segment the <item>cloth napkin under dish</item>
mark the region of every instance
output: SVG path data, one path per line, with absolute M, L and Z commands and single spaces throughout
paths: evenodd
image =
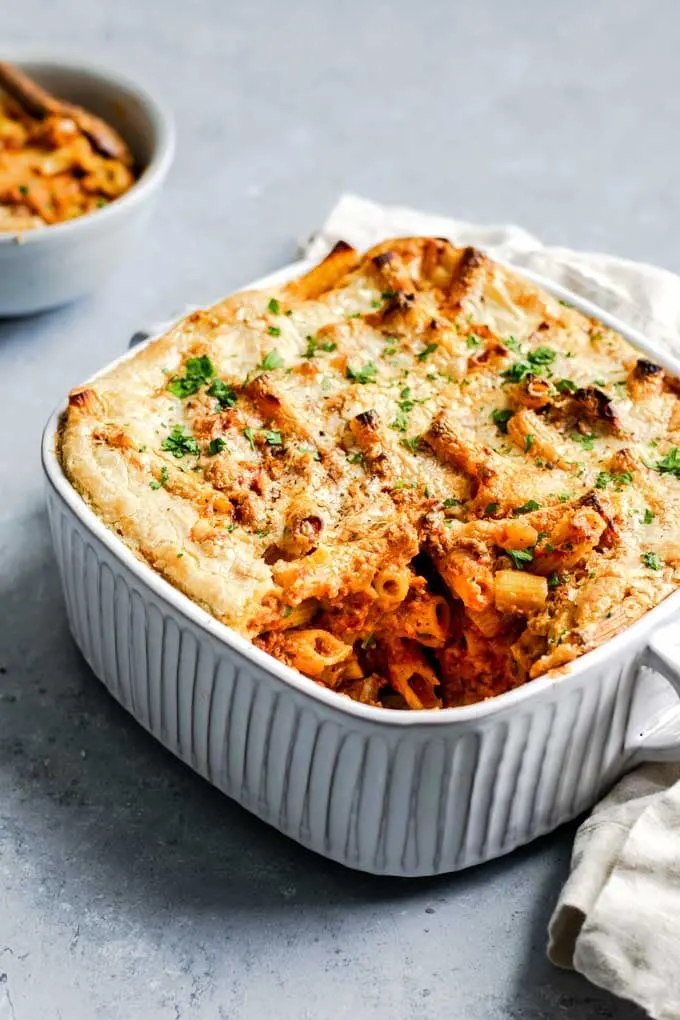
M 548 957 L 558 966 L 575 969 L 596 984 L 643 1007 L 654 1020 L 680 1020 L 680 764 L 645 764 L 623 778 L 579 828 L 572 853 L 571 873 L 561 893 L 549 925 Z M 600 305 L 644 333 L 664 340 L 674 352 L 680 354 L 680 278 L 667 270 L 611 256 L 543 246 L 539 240 L 516 225 L 482 226 L 399 207 L 387 207 L 347 194 L 337 202 L 321 230 L 301 247 L 305 255 L 322 258 L 340 238 L 361 249 L 391 236 L 420 235 L 446 236 L 458 244 L 474 244 L 508 262 L 537 271 Z

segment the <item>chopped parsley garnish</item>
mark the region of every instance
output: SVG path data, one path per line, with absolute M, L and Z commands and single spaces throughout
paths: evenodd
M 214 456 L 224 450 L 226 446 L 224 439 L 220 437 L 218 437 L 210 441 L 208 448 L 208 453 L 210 456 Z
M 280 314 L 280 304 L 276 298 L 271 298 L 267 306 L 267 310 L 272 314 Z
M 169 479 L 167 467 L 162 465 L 160 473 L 160 480 L 155 479 L 151 481 L 150 486 L 151 490 L 157 490 L 167 485 Z
M 528 362 L 516 362 L 501 373 L 503 378 L 512 383 L 519 383 L 528 375 L 533 374 L 532 368 Z
M 392 487 L 392 491 L 398 491 L 403 489 L 406 487 L 406 483 L 403 479 L 399 479 Z
M 391 428 L 403 432 L 407 431 L 409 420 L 408 413 L 400 408 L 398 409 L 394 422 L 391 424 Z
M 516 570 L 523 570 L 525 565 L 532 562 L 534 558 L 534 553 L 530 550 L 511 550 L 504 550 L 511 560 Z
M 365 459 L 363 452 L 353 452 L 355 453 L 348 454 L 346 460 L 347 458 L 348 463 L 355 465 L 356 464 L 363 464 Z
M 567 378 L 563 378 L 558 380 L 555 384 L 557 391 L 561 393 L 574 393 L 578 388 L 576 384 L 571 380 Z
M 674 475 L 676 477 L 680 477 L 680 455 L 677 447 L 673 447 L 666 456 L 656 463 L 655 468 L 659 473 L 666 473 Z
M 337 349 L 337 343 L 331 341 L 327 342 L 321 342 L 314 336 L 309 335 L 306 337 L 307 345 L 304 357 L 309 358 L 313 358 L 317 350 L 320 350 L 329 353 Z
M 361 317 L 361 312 L 354 312 L 356 313 L 352 313 L 346 314 L 345 318 L 348 319 L 355 319 Z
M 381 307 L 381 302 L 378 300 L 372 300 L 371 303 L 371 308 L 373 309 L 377 309 Z
M 280 327 L 270 325 L 267 330 L 269 335 L 277 337 L 281 335 L 281 331 Z
M 644 514 L 642 518 L 642 522 L 646 525 L 648 525 L 652 523 L 656 515 L 648 508 L 644 510 Z
M 534 434 L 528 434 L 525 436 L 524 447 L 524 452 L 529 452 L 533 446 L 534 438 Z
M 573 498 L 573 494 L 569 492 L 564 492 L 558 495 L 558 499 L 560 503 L 565 503 L 569 501 L 569 500 Z
M 475 348 L 479 346 L 481 342 L 480 338 L 474 334 L 470 334 L 466 339 L 466 343 L 468 348 Z
M 354 369 L 348 365 L 346 369 L 346 377 L 352 381 L 363 385 L 375 382 L 377 370 L 374 362 L 367 362 L 361 369 Z
M 237 394 L 231 385 L 225 384 L 223 380 L 216 378 L 211 383 L 207 391 L 208 395 L 215 398 L 223 409 L 235 406 L 237 399 Z
M 594 444 L 595 436 L 593 433 L 583 434 L 576 432 L 572 432 L 570 437 L 574 442 L 579 444 L 586 450 L 590 451 L 594 449 Z
M 430 354 L 437 350 L 439 344 L 433 343 L 428 343 L 425 347 L 421 352 L 416 355 L 417 359 L 421 362 L 424 362 L 428 358 Z
M 315 461 L 320 461 L 321 457 L 320 452 L 310 447 L 304 447 L 299 447 L 299 452 L 305 454 L 310 454 Z
M 633 480 L 632 474 L 626 471 L 619 473 L 610 473 L 602 470 L 597 476 L 595 483 L 596 488 L 600 489 L 604 489 L 610 484 L 614 484 L 618 490 L 624 485 L 632 484 Z
M 498 502 L 490 502 L 485 508 L 484 512 L 485 516 L 489 516 L 494 514 L 498 512 L 499 506 Z
M 541 508 L 541 504 L 532 499 L 531 499 L 524 504 L 512 510 L 513 516 L 519 516 L 531 512 L 539 510 Z
M 516 353 L 521 353 L 521 346 L 519 342 L 516 338 L 512 336 L 508 336 L 503 342 L 506 347 Z
M 594 385 L 602 387 L 602 386 L 606 386 L 606 382 L 605 380 L 600 378 L 597 378 L 593 380 Z
M 270 533 L 269 529 L 263 529 L 255 532 L 256 537 L 260 538 L 264 538 L 268 536 Z
M 641 560 L 644 565 L 650 569 L 657 571 L 662 569 L 663 564 L 658 555 L 654 552 L 649 551 L 641 554 Z
M 215 370 L 210 358 L 206 355 L 187 359 L 184 376 L 174 376 L 168 384 L 167 389 L 176 397 L 183 399 L 196 393 L 204 383 L 208 382 L 215 374 Z
M 393 290 L 386 290 L 381 293 L 382 300 L 390 300 L 397 296 L 397 292 Z
M 243 429 L 243 434 L 250 444 L 251 447 L 254 451 L 255 447 L 255 440 L 254 442 L 255 434 L 255 430 L 251 427 L 247 427 Z
M 534 351 L 528 352 L 527 359 L 532 366 L 541 366 L 551 364 L 555 359 L 556 353 L 553 349 L 543 346 L 541 346 Z
M 509 382 L 518 383 L 522 381 L 529 375 L 543 375 L 546 367 L 553 362 L 556 356 L 556 352 L 550 348 L 546 347 L 540 347 L 533 351 L 529 352 L 526 357 L 526 361 L 519 361 L 512 365 L 501 373 L 503 377 Z
M 418 435 L 408 438 L 404 438 L 400 441 L 402 445 L 413 454 L 417 453 L 421 447 L 422 437 Z
M 409 419 L 408 417 L 415 405 L 414 401 L 410 399 L 410 389 L 406 386 L 400 393 L 401 400 L 398 403 L 398 411 L 395 420 L 390 427 L 403 432 L 407 430 Z
M 259 367 L 264 371 L 270 371 L 282 367 L 284 363 L 284 360 L 276 348 L 273 348 L 264 358 Z M 280 331 L 273 335 L 279 335 Z M 270 333 L 273 327 L 270 327 Z
M 18 189 L 20 193 L 21 194 L 25 196 L 29 193 L 29 189 L 28 186 L 24 185 L 20 185 Z
M 501 433 L 507 434 L 508 430 L 508 422 L 513 416 L 514 412 L 509 409 L 495 409 L 490 416 L 491 419 Z
M 199 455 L 200 451 L 196 439 L 185 433 L 182 425 L 175 425 L 172 430 L 169 436 L 164 439 L 161 445 L 161 449 L 171 452 L 173 456 L 179 459 L 188 453 L 196 455 Z
M 443 507 L 449 509 L 461 505 L 461 501 L 456 498 L 451 497 L 443 500 Z
M 283 443 L 280 431 L 276 430 L 263 430 L 262 431 L 266 443 L 271 446 L 282 446 Z
M 557 572 L 553 572 L 548 578 L 547 582 L 549 588 L 554 588 L 559 586 L 563 584 L 564 580 Z

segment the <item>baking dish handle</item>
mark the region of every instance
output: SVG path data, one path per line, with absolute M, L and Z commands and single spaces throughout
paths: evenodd
M 629 744 L 629 749 L 637 761 L 680 761 L 680 703 L 667 710 L 657 725 L 645 733 L 636 734 Z M 641 660 L 641 665 L 656 671 L 671 685 L 680 699 L 680 622 L 676 621 L 661 627 L 650 635 Z

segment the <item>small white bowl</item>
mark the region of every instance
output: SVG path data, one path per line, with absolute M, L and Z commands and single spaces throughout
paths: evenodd
M 40 84 L 58 97 L 78 104 L 110 123 L 127 142 L 135 159 L 139 179 L 126 194 L 96 212 L 63 223 L 18 233 L 0 231 L 0 316 L 19 316 L 62 305 L 95 289 L 114 266 L 130 251 L 146 223 L 171 164 L 174 152 L 174 129 L 171 117 L 159 102 L 137 84 L 116 73 L 65 59 L 21 58 L 12 61 Z

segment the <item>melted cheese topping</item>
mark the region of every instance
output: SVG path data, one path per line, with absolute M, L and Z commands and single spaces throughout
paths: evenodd
M 456 249 L 438 238 L 388 241 L 361 257 L 343 244 L 310 274 L 279 290 L 240 293 L 207 311 L 194 313 L 158 341 L 72 394 L 61 434 L 62 463 L 73 484 L 96 512 L 141 558 L 219 619 L 325 685 L 366 702 L 399 708 L 462 704 L 495 694 L 572 660 L 631 623 L 677 587 L 680 561 L 680 411 L 677 382 L 645 360 L 620 336 L 471 249 Z

